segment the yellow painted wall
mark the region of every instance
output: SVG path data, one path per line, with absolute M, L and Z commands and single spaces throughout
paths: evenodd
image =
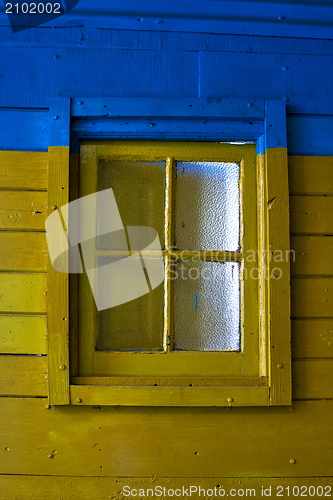
M 271 498 L 281 498 L 276 495 L 278 486 L 324 486 L 333 486 L 333 445 L 331 432 L 333 417 L 333 262 L 332 258 L 333 244 L 332 232 L 333 220 L 333 157 L 289 157 L 291 247 L 296 251 L 296 261 L 291 264 L 293 407 L 247 408 L 180 408 L 46 407 L 47 336 L 46 306 L 47 294 L 45 222 L 47 189 L 47 153 L 0 152 L 0 190 L 0 359 L 0 443 L 0 500 L 20 499 L 49 500 L 124 498 L 121 488 L 127 484 L 136 489 L 153 487 L 180 488 L 198 485 L 207 488 L 256 488 L 257 497 L 261 498 L 261 487 L 272 488 Z

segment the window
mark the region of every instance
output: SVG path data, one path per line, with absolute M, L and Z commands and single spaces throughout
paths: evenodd
M 70 359 L 68 344 L 54 335 L 50 340 L 51 360 L 64 360 L 57 369 L 50 361 L 50 402 L 54 404 L 172 405 L 211 406 L 289 404 L 290 386 L 289 317 L 289 273 L 287 263 L 275 269 L 271 263 L 272 243 L 279 250 L 287 250 L 288 226 L 283 218 L 288 212 L 288 194 L 286 182 L 286 151 L 281 147 L 256 156 L 256 146 L 251 144 L 233 145 L 210 141 L 190 142 L 127 140 L 144 133 L 129 134 L 121 140 L 92 142 L 81 140 L 93 133 L 81 132 L 87 121 L 74 120 L 71 130 L 80 129 L 79 154 L 72 154 L 71 165 L 64 168 L 61 190 L 51 169 L 63 164 L 60 156 L 69 154 L 68 148 L 50 148 L 50 183 L 52 200 L 53 216 L 63 220 L 56 231 L 49 224 L 48 245 L 61 238 L 72 243 L 70 227 L 86 237 L 77 236 L 77 259 L 83 263 L 82 270 L 70 275 L 55 270 L 51 251 L 49 298 L 55 291 L 61 303 L 50 311 L 52 336 L 52 321 L 65 332 L 70 322 Z M 66 252 L 58 253 L 58 270 L 61 259 L 65 270 L 74 263 Z M 103 216 L 112 200 L 112 217 Z M 69 214 L 74 205 L 81 207 L 75 216 Z M 213 118 L 210 126 L 217 128 Z M 73 116 L 77 107 L 72 104 Z M 68 204 L 69 199 L 79 201 Z M 95 116 L 96 109 L 89 112 Z
M 79 364 L 78 372 L 80 376 L 126 376 L 128 385 L 134 382 L 130 377 L 149 376 L 149 381 L 160 385 L 162 377 L 185 375 L 200 385 L 198 377 L 237 375 L 249 375 L 259 377 L 258 348 L 259 331 L 257 275 L 252 279 L 244 279 L 257 265 L 257 211 L 255 146 L 197 143 L 134 143 L 125 142 L 82 144 L 80 150 L 80 198 L 112 188 L 125 229 L 96 238 L 92 267 L 98 268 L 89 282 L 86 274 L 79 274 L 78 324 Z M 136 270 L 132 265 L 127 275 L 126 264 L 130 264 L 128 246 L 133 249 L 132 257 L 138 259 L 137 249 L 131 244 L 131 239 L 140 238 L 147 225 L 157 232 L 164 261 L 165 275 L 158 279 L 158 287 L 142 289 L 140 283 L 138 298 L 127 301 L 126 292 L 133 286 Z M 144 265 L 149 278 L 150 271 L 157 271 L 161 253 L 158 248 L 147 250 L 141 245 Z M 120 304 L 109 308 L 110 302 L 101 304 L 102 310 L 97 310 L 91 284 L 98 274 L 95 297 L 102 293 L 104 298 L 110 293 L 121 296 Z M 243 259 L 247 249 L 254 249 L 254 261 L 248 262 Z M 90 253 L 81 242 L 83 258 Z M 118 264 L 120 269 L 119 279 L 113 271 Z M 98 214 L 95 220 L 99 223 L 104 214 Z

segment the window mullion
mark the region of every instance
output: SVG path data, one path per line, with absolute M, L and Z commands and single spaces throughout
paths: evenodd
M 166 160 L 165 198 L 165 213 L 164 242 L 164 246 L 165 250 L 163 252 L 164 256 L 165 268 L 164 297 L 164 321 L 163 344 L 164 350 L 169 353 L 173 350 L 173 336 L 171 302 L 172 304 L 172 281 L 170 276 L 171 270 L 172 257 L 170 253 L 173 247 L 173 207 L 174 195 L 173 191 L 174 185 L 175 167 L 175 159 L 169 156 Z

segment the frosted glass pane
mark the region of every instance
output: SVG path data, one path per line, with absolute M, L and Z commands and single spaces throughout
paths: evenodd
M 138 298 L 116 306 L 98 312 L 98 334 L 96 350 L 162 350 L 163 346 L 163 314 L 164 290 L 163 283 L 151 291 L 147 288 L 147 293 Z M 110 264 L 116 264 L 120 260 L 115 258 L 99 258 L 99 265 L 104 266 Z M 128 283 L 129 293 L 133 293 L 130 289 L 131 283 Z
M 159 240 L 163 246 L 164 242 L 164 197 L 165 177 L 165 162 L 142 161 L 126 160 L 100 160 L 98 177 L 100 190 L 112 188 L 121 218 L 124 226 L 146 226 L 154 228 L 158 232 Z M 110 248 L 110 243 L 107 236 L 100 239 L 100 248 Z M 126 248 L 125 243 L 119 240 L 119 243 Z
M 174 350 L 213 351 L 240 350 L 240 298 L 239 263 L 231 262 L 180 261 L 175 268 L 177 278 L 174 282 Z
M 175 202 L 175 244 L 176 248 L 188 250 L 220 250 L 235 251 L 239 249 L 239 165 L 234 163 L 210 162 L 179 162 L 177 164 L 177 172 Z

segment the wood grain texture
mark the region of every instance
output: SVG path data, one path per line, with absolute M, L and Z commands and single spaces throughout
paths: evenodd
M 28 356 L 18 356 L 2 355 L 0 358 L 0 371 L 1 375 L 0 386 L 0 396 L 42 396 L 47 397 L 47 385 L 46 381 L 47 365 L 46 357 Z
M 299 279 L 295 278 L 291 280 L 291 314 L 292 318 L 328 318 L 333 316 L 333 278 L 317 278 Z
M 289 174 L 289 189 L 291 195 L 298 195 L 302 194 L 331 195 L 333 194 L 333 156 L 288 156 Z
M 290 230 L 291 234 L 324 234 L 329 235 L 333 234 L 333 196 L 290 196 Z
M 47 332 L 47 320 L 46 316 L 18 316 L 0 315 L 0 354 L 47 354 L 46 338 Z
M 45 410 L 45 400 L 31 399 L 4 398 L 1 405 L 1 420 L 7 424 L 0 427 L 0 436 L 3 446 L 0 450 L 1 474 L 25 474 L 40 475 L 149 477 L 153 476 L 174 477 L 228 477 L 259 477 L 330 476 L 332 471 L 333 451 L 330 436 L 333 417 L 333 405 L 331 401 L 294 402 L 294 411 L 289 407 L 244 408 L 146 408 L 57 406 Z M 51 460 L 46 456 L 50 453 L 54 455 Z M 290 459 L 296 460 L 296 464 L 291 464 Z
M 0 191 L 0 229 L 20 230 L 41 231 L 45 231 L 45 224 L 47 205 L 47 194 L 43 192 L 31 191 L 8 191 Z
M 333 276 L 333 261 L 332 257 L 333 253 L 333 238 L 326 236 L 292 236 L 290 244 L 291 248 L 294 252 L 290 253 L 288 258 L 291 265 L 291 275 L 294 276 Z
M 57 272 L 53 267 L 49 257 L 48 260 L 48 351 L 48 391 L 50 403 L 55 404 L 69 404 L 69 291 L 68 274 Z M 69 147 L 65 146 L 49 146 L 48 197 L 48 214 L 68 203 L 69 199 Z M 56 230 L 62 230 L 62 228 L 56 228 Z M 57 238 L 54 233 L 55 242 Z
M 72 405 L 102 405 L 113 406 L 117 405 L 130 406 L 149 406 L 186 407 L 193 406 L 197 407 L 234 406 L 268 406 L 269 402 L 269 388 L 264 386 L 258 387 L 249 386 L 243 387 L 234 387 L 236 386 L 223 387 L 177 386 L 162 387 L 142 386 L 95 386 L 78 386 L 70 385 L 71 401 Z
M 30 274 L 8 273 L 0 273 L 0 312 L 4 314 L 4 312 L 13 314 L 18 313 L 46 313 L 46 274 Z
M 48 156 L 47 152 L 15 151 L 0 151 L 0 189 L 34 190 L 47 190 L 47 166 Z
M 27 271 L 46 272 L 46 259 L 47 253 L 45 233 L 12 232 L 2 231 L 0 234 L 0 271 L 13 271 L 18 272 Z
M 293 400 L 300 400 L 305 399 L 309 400 L 324 399 L 333 399 L 333 386 L 332 382 L 333 364 L 333 359 L 317 359 L 313 360 L 294 360 L 292 364 L 293 382 Z
M 271 405 L 291 404 L 291 359 L 290 336 L 290 269 L 289 262 L 284 261 L 278 264 L 279 272 L 275 272 L 276 262 L 269 262 L 269 322 L 270 326 L 269 357 L 269 371 L 271 391 Z M 289 207 L 287 159 L 287 150 L 283 148 L 267 148 L 265 155 L 265 161 L 267 177 L 267 214 L 268 226 L 267 235 L 270 252 L 274 252 L 279 249 L 288 250 L 289 246 L 289 232 L 288 221 Z
M 333 358 L 333 319 L 304 319 L 294 319 L 292 322 L 292 354 L 293 358 Z
M 49 500 L 73 500 L 73 498 L 84 500 L 122 500 L 129 487 L 134 496 L 138 495 L 140 489 L 148 493 L 152 498 L 153 492 L 159 495 L 172 495 L 172 489 L 177 490 L 176 494 L 183 493 L 183 487 L 188 495 L 190 486 L 198 490 L 192 490 L 191 498 L 195 500 L 204 498 L 203 489 L 208 493 L 215 488 L 217 499 L 225 490 L 225 495 L 238 495 L 254 498 L 254 493 L 250 491 L 255 489 L 256 497 L 261 497 L 262 487 L 267 493 L 271 487 L 270 500 L 278 500 L 282 498 L 275 493 L 281 493 L 280 485 L 283 489 L 286 494 L 289 486 L 289 498 L 298 498 L 301 492 L 308 492 L 310 487 L 314 487 L 321 494 L 321 486 L 327 494 L 333 487 L 333 478 L 329 477 L 261 478 L 224 478 L 223 473 L 213 478 L 198 477 L 194 478 L 153 477 L 86 477 L 64 476 L 46 476 L 4 475 L 0 476 L 0 500 L 45 500 L 45 491 Z M 199 496 L 199 485 L 203 490 Z M 311 494 L 314 489 L 310 489 Z

